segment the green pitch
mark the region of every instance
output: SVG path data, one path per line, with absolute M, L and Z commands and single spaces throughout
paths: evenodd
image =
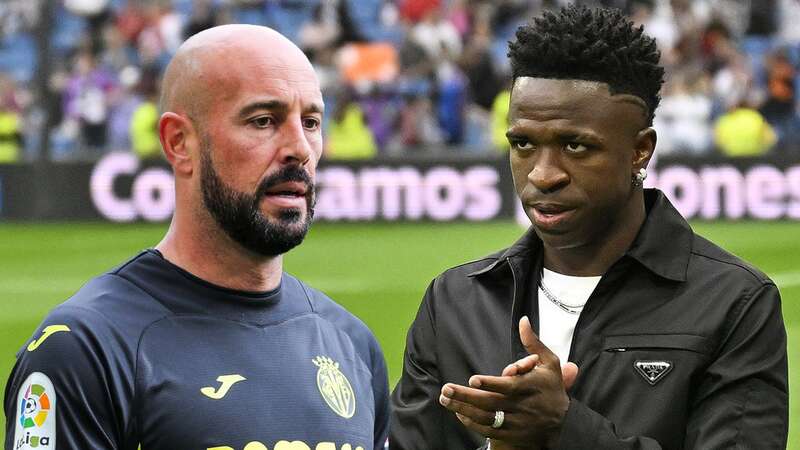
M 326 293 L 365 321 L 375 333 L 383 347 L 389 367 L 392 385 L 399 379 L 406 330 L 415 315 L 421 297 L 430 280 L 445 268 L 483 255 L 509 245 L 523 232 L 519 227 L 510 223 L 483 224 L 369 225 L 316 225 L 304 244 L 286 257 L 286 269 Z M 48 310 L 68 297 L 88 279 L 127 259 L 137 251 L 156 244 L 166 228 L 162 225 L 54 224 L 0 224 L 0 379 L 5 380 L 14 362 L 14 354 L 29 337 Z M 800 223 L 726 223 L 695 223 L 698 232 L 756 265 L 773 277 L 782 291 L 784 316 L 788 330 L 792 394 L 800 391 Z M 795 394 L 791 399 L 792 424 L 789 449 L 800 450 L 800 399 Z M 0 443 L 3 439 L 3 427 L 0 431 Z

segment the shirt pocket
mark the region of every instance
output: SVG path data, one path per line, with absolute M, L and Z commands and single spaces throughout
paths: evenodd
M 707 359 L 710 352 L 708 339 L 701 336 L 685 334 L 639 334 L 635 335 L 620 335 L 604 336 L 601 360 L 604 360 L 610 373 L 618 374 L 620 382 L 647 383 L 640 386 L 650 392 L 651 388 L 663 383 L 667 385 L 658 390 L 662 391 L 675 389 L 674 393 L 688 394 L 691 379 L 696 375 Z
M 673 350 L 676 351 L 687 351 L 706 355 L 710 353 L 710 350 L 707 338 L 701 336 L 685 334 L 637 334 L 635 335 L 615 335 L 605 336 L 603 340 L 603 351 L 610 352 L 644 351 L 661 352 Z
M 684 432 L 692 401 L 693 393 L 713 352 L 709 338 L 688 334 L 630 334 L 603 336 L 600 356 L 586 373 L 586 383 L 582 392 L 588 404 L 620 427 L 619 431 L 624 434 L 649 436 L 663 442 L 669 442 Z

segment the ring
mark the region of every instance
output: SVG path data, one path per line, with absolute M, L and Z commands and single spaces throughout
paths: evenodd
M 504 421 L 504 415 L 505 417 L 504 411 L 500 410 L 496 410 L 495 413 L 494 421 L 491 427 L 495 429 L 499 429 L 503 425 Z

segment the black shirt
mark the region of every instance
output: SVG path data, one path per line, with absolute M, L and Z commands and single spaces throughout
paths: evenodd
M 688 224 L 658 190 L 645 190 L 647 218 L 630 249 L 604 275 L 587 302 L 575 328 L 569 360 L 581 368 L 570 394 L 571 402 L 562 427 L 558 449 L 697 449 L 736 448 L 785 449 L 788 430 L 788 402 L 786 337 L 777 287 L 763 273 L 692 232 Z M 392 396 L 391 449 L 472 449 L 484 445 L 484 438 L 465 429 L 455 416 L 437 403 L 442 384 L 449 382 L 465 385 L 472 374 L 499 375 L 505 366 L 526 354 L 519 340 L 517 324 L 522 314 L 531 314 L 535 330 L 538 323 L 535 289 L 542 262 L 542 244 L 532 229 L 512 247 L 483 259 L 452 268 L 432 281 L 407 338 L 403 375 Z

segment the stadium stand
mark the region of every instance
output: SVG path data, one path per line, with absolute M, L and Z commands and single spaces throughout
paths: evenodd
M 294 40 L 306 51 L 319 71 L 329 114 L 324 127 L 341 141 L 354 132 L 362 144 L 359 149 L 329 151 L 328 157 L 359 158 L 429 154 L 485 154 L 504 150 L 501 102 L 507 100 L 510 72 L 506 59 L 507 43 L 520 23 L 543 9 L 557 7 L 568 2 L 559 0 L 3 0 L 0 4 L 0 72 L 3 95 L 0 111 L 9 130 L 3 163 L 38 159 L 43 126 L 49 130 L 49 157 L 55 160 L 92 160 L 113 149 L 153 155 L 153 99 L 157 97 L 157 81 L 167 60 L 185 37 L 216 24 L 237 22 L 269 25 Z M 716 154 L 737 155 L 727 142 L 718 142 L 720 122 L 744 109 L 750 121 L 762 120 L 775 137 L 762 139 L 757 146 L 758 154 L 800 156 L 800 126 L 796 92 L 800 84 L 800 33 L 795 25 L 800 18 L 800 4 L 791 0 L 603 0 L 580 2 L 619 7 L 657 38 L 668 74 L 661 108 L 656 117 L 660 155 L 705 156 Z M 46 30 L 51 59 L 38 63 L 37 30 L 43 6 L 52 3 L 53 28 Z M 45 67 L 49 75 L 48 92 L 38 92 L 36 76 Z

